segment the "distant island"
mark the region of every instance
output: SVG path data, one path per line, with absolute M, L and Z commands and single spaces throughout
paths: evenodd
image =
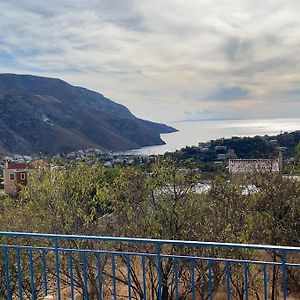
M 176 129 L 166 125 L 140 119 L 135 116 L 123 105 L 116 103 L 97 92 L 80 87 L 73 86 L 62 80 L 54 78 L 48 78 L 29 75 L 0 74 L 0 155 L 20 154 L 24 155 L 39 154 L 52 154 L 64 152 L 66 153 L 82 149 L 95 148 L 105 151 L 119 151 L 154 145 L 161 145 L 165 143 L 160 137 L 160 133 L 170 133 L 176 131 Z

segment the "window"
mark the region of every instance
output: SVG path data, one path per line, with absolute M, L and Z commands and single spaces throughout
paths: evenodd
M 9 176 L 10 181 L 11 180 L 15 180 L 15 174 L 14 173 L 10 173 Z
M 20 178 L 21 176 L 21 180 L 25 180 L 26 178 L 26 173 L 21 173 Z

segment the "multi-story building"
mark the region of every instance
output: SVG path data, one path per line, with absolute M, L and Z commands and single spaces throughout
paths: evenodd
M 282 172 L 282 155 L 280 154 L 278 158 L 272 159 L 229 159 L 229 172 L 231 176 L 231 180 L 234 182 L 241 182 L 248 177 L 253 174 L 280 173 Z
M 4 190 L 6 194 L 14 196 L 17 195 L 20 190 L 22 186 L 26 186 L 27 185 L 27 181 L 28 171 L 30 169 L 30 165 L 27 163 L 23 163 L 10 161 L 6 161 L 4 164 L 3 174 L 4 178 Z

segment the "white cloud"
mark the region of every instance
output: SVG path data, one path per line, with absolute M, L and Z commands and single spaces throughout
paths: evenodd
M 34 0 L 2 0 L 0 6 L 0 72 L 30 73 L 49 76 L 60 77 L 72 83 L 100 91 L 109 97 L 125 104 L 140 117 L 166 122 L 195 116 L 216 118 L 220 117 L 293 116 L 300 107 L 296 92 L 292 98 L 287 96 L 299 89 L 300 75 L 300 65 L 298 55 L 300 43 L 300 20 L 298 16 L 300 1 L 270 0 L 266 1 L 250 0 L 151 0 L 89 0 L 40 1 Z M 224 92 L 236 92 L 231 100 L 227 95 L 221 96 L 221 86 Z M 237 91 L 247 91 L 239 99 Z M 212 101 L 212 95 L 218 95 L 219 101 Z

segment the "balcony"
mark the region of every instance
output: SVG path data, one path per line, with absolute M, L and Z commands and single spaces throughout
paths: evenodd
M 147 299 L 151 300 L 192 299 L 219 299 L 300 299 L 300 268 L 299 257 L 300 247 L 286 247 L 206 242 L 113 237 L 41 234 L 31 233 L 0 232 L 0 299 L 41 299 L 48 294 L 59 300 L 64 299 Z

